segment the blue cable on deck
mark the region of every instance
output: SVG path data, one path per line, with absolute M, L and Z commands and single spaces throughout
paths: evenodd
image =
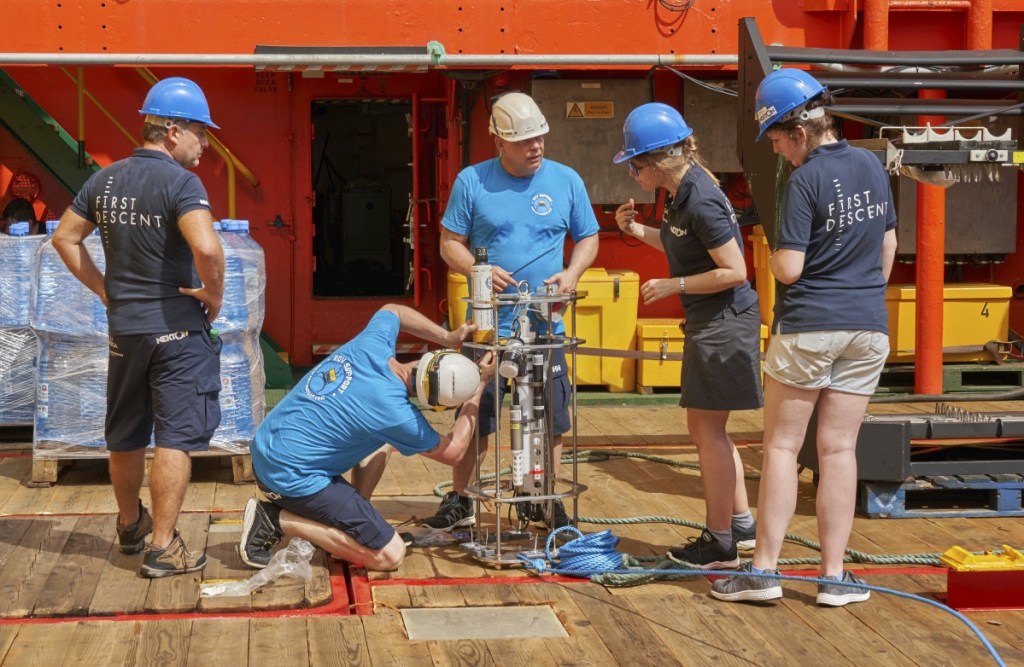
M 545 559 L 531 558 L 521 553 L 519 557 L 525 567 L 541 574 L 547 573 L 584 578 L 593 578 L 598 575 L 618 574 L 647 576 L 653 578 L 676 578 L 714 575 L 733 576 L 738 573 L 733 570 L 709 570 L 667 567 L 649 568 L 623 567 L 629 560 L 629 556 L 616 551 L 619 540 L 609 529 L 591 534 L 584 534 L 573 526 L 565 526 L 552 531 L 545 544 Z M 888 588 L 856 583 L 792 575 L 744 572 L 742 576 L 820 583 L 826 583 L 882 593 L 928 604 L 951 614 L 969 627 L 1000 667 L 1005 667 L 1005 663 L 987 637 L 963 614 L 942 604 L 920 596 Z M 557 535 L 567 532 L 574 533 L 578 537 L 555 549 Z

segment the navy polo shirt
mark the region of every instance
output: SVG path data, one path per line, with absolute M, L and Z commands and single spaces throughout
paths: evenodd
M 882 272 L 881 253 L 885 232 L 896 227 L 896 214 L 889 178 L 878 159 L 867 150 L 849 146 L 845 139 L 813 149 L 804 163 L 792 173 L 786 186 L 780 225 L 777 231 L 777 248 L 798 250 L 805 253 L 804 268 L 799 279 L 791 285 L 778 284 L 774 330 L 784 333 L 830 330 L 870 330 L 888 333 L 885 296 L 886 282 Z
M 708 251 L 718 248 L 734 239 L 743 253 L 743 242 L 733 207 L 725 195 L 703 169 L 695 166 L 687 170 L 674 196 L 666 209 L 666 218 L 660 230 L 660 238 L 666 253 L 671 277 L 696 275 L 714 270 L 717 266 Z M 757 302 L 757 295 L 748 281 L 736 287 L 712 294 L 679 294 L 688 322 L 703 322 L 722 318 L 727 309 L 740 314 Z
M 90 177 L 71 205 L 73 212 L 99 225 L 106 261 L 105 284 L 110 335 L 126 335 L 203 329 L 206 319 L 198 299 L 178 293 L 178 287 L 198 287 L 191 250 L 178 228 L 178 220 L 191 211 L 210 208 L 207 194 L 199 178 L 162 152 L 139 148 L 130 157 L 114 163 Z

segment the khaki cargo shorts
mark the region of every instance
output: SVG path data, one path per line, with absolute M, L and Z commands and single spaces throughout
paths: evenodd
M 877 387 L 889 350 L 888 334 L 867 330 L 837 330 L 778 334 L 772 336 L 764 365 L 764 372 L 774 379 L 784 384 L 809 390 L 826 389 L 861 395 L 872 395 Z

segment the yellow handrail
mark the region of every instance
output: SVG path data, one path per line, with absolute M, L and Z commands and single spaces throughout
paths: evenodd
M 64 67 L 60 67 L 60 70 L 76 83 L 80 91 L 78 115 L 79 115 L 79 140 L 84 139 L 84 113 L 83 104 L 81 100 L 81 95 L 87 97 L 112 123 L 115 127 L 119 130 L 136 146 L 140 145 L 138 139 L 134 136 L 118 121 L 116 117 L 105 108 L 96 97 L 89 92 L 84 85 L 84 77 L 81 76 L 81 68 L 79 68 L 79 76 L 75 76 Z
M 259 179 L 218 139 L 209 130 L 207 134 L 211 147 L 224 159 L 227 166 L 228 192 L 228 217 L 232 219 L 235 215 L 236 201 L 236 193 L 235 176 L 236 170 L 244 176 L 251 186 L 255 187 L 259 186 Z M 148 68 L 140 67 L 135 70 L 151 85 L 160 80 Z

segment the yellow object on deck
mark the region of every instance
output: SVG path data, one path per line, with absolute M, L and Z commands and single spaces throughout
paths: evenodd
M 655 352 L 661 354 L 681 354 L 684 347 L 684 335 L 681 328 L 682 319 L 664 318 L 642 318 L 637 320 L 636 334 L 637 338 L 636 345 L 639 352 Z M 637 363 L 636 385 L 638 393 L 648 393 L 651 388 L 680 387 L 682 362 L 678 360 L 658 359 L 640 359 Z M 769 330 L 768 325 L 760 324 L 760 352 L 764 353 Z
M 1013 290 L 1008 286 L 981 283 L 945 285 L 944 290 L 943 321 L 943 348 L 977 348 L 961 352 L 945 351 L 942 358 L 947 362 L 993 361 L 991 354 L 980 348 L 990 341 L 1007 341 L 1009 325 L 1009 301 Z M 890 337 L 890 353 L 887 362 L 910 362 L 914 360 L 916 325 L 916 287 L 912 285 L 888 285 L 886 292 Z
M 975 555 L 958 546 L 951 547 L 940 557 L 940 561 L 954 570 L 962 572 L 1024 571 L 1024 554 L 1008 545 L 1002 545 L 1003 554 L 988 553 L 981 555 Z
M 581 347 L 626 351 L 635 351 L 637 313 L 639 302 L 639 275 L 632 271 L 591 268 L 586 270 L 577 285 L 577 290 L 587 294 L 576 303 L 576 324 L 578 331 L 573 334 L 569 313 L 564 313 L 567 335 L 585 339 Z M 607 357 L 579 354 L 577 358 L 576 385 L 605 385 L 610 392 L 631 392 L 635 388 L 636 362 L 633 358 Z
M 772 324 L 774 306 L 776 298 L 776 283 L 770 267 L 771 250 L 761 225 L 756 225 L 750 236 L 753 246 L 754 284 L 758 297 L 762 324 L 770 328 Z

